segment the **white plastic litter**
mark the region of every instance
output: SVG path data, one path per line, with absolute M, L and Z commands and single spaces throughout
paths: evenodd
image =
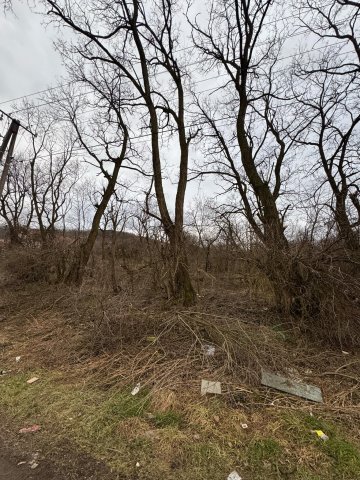
M 40 379 L 37 377 L 34 377 L 30 378 L 28 381 L 27 379 L 27 384 L 31 385 L 32 384 L 38 381 Z
M 202 379 L 204 380 L 201 380 L 201 395 L 212 394 L 221 394 L 221 383 L 207 380 Z
M 16 362 L 19 362 L 21 358 L 21 356 L 16 356 L 15 359 Z
M 141 385 L 139 382 L 133 389 L 131 393 L 131 395 L 135 396 L 135 395 L 139 393 L 141 386 Z
M 215 346 L 210 344 L 206 344 L 202 347 L 206 356 L 214 356 L 215 352 Z
M 249 426 L 245 423 L 241 423 L 241 427 L 244 429 L 247 429 L 248 427 Z
M 231 472 L 227 478 L 227 480 L 242 480 L 242 478 L 238 473 L 238 472 L 234 470 L 235 471 Z

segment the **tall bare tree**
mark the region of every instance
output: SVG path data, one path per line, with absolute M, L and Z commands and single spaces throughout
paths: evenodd
M 208 23 L 206 29 L 196 22 L 192 22 L 194 41 L 203 58 L 207 59 L 211 68 L 215 65 L 226 74 L 224 82 L 221 86 L 221 100 L 211 109 L 208 105 L 200 103 L 201 112 L 212 131 L 206 135 L 214 140 L 212 149 L 215 145 L 222 158 L 218 163 L 215 157 L 212 166 L 230 180 L 239 193 L 246 217 L 259 237 L 268 247 L 287 248 L 287 240 L 284 233 L 284 215 L 278 202 L 283 186 L 283 173 L 285 157 L 289 149 L 287 127 L 286 122 L 275 99 L 285 94 L 273 72 L 282 43 L 276 33 L 269 31 L 270 38 L 265 43 L 260 41 L 266 28 L 264 24 L 266 19 L 271 17 L 272 0 L 239 0 L 222 2 L 215 0 L 210 3 Z M 219 128 L 215 113 L 224 113 L 225 108 L 228 112 L 229 124 L 228 128 Z M 235 137 L 231 137 L 222 132 L 229 130 L 229 126 Z
M 198 174 L 215 174 L 222 179 L 226 193 L 235 192 L 237 196 L 236 205 L 231 207 L 233 213 L 243 213 L 259 239 L 265 247 L 267 259 L 264 266 L 274 286 L 279 307 L 287 309 L 298 288 L 297 282 L 289 279 L 294 273 L 295 266 L 286 270 L 284 258 L 287 254 L 289 245 L 285 232 L 285 218 L 290 205 L 285 198 L 289 185 L 294 138 L 303 127 L 297 120 L 291 105 L 287 102 L 286 77 L 279 60 L 283 43 L 282 34 L 275 28 L 273 19 L 277 12 L 275 3 L 271 0 L 242 0 L 226 1 L 214 0 L 209 3 L 207 25 L 191 19 L 190 12 L 188 17 L 192 27 L 194 42 L 207 69 L 217 68 L 223 81 L 217 84 L 219 92 L 213 101 L 197 99 L 202 118 L 210 128 L 204 132 L 206 165 Z M 227 121 L 224 126 L 218 119 Z
M 327 203 L 332 211 L 339 235 L 347 247 L 352 250 L 359 248 L 360 204 L 360 165 L 359 160 L 360 138 L 360 104 L 358 92 L 360 85 L 360 49 L 359 45 L 360 25 L 360 3 L 349 0 L 333 0 L 328 4 L 314 0 L 306 0 L 298 5 L 301 23 L 307 33 L 312 35 L 326 47 L 315 56 L 301 55 L 295 62 L 295 75 L 297 79 L 295 90 L 297 99 L 301 105 L 301 114 L 312 121 L 302 137 L 301 143 L 312 150 L 313 154 L 318 160 L 314 162 L 313 172 L 320 169 L 322 173 L 321 186 L 328 188 L 332 195 Z M 328 39 L 332 42 L 329 46 Z
M 180 42 L 180 35 L 177 25 L 176 13 L 179 3 L 175 0 L 162 0 L 158 2 L 135 0 L 123 0 L 116 2 L 108 0 L 89 0 L 84 7 L 76 3 L 58 0 L 46 0 L 45 5 L 49 7 L 49 15 L 71 28 L 77 35 L 78 42 L 76 48 L 77 52 L 87 61 L 110 66 L 128 80 L 133 89 L 133 100 L 144 119 L 144 126 L 150 129 L 152 162 L 154 178 L 154 185 L 159 213 L 149 212 L 160 220 L 171 246 L 172 266 L 172 283 L 174 296 L 182 298 L 185 304 L 193 303 L 196 297 L 190 278 L 187 258 L 184 246 L 184 203 L 188 177 L 189 145 L 196 133 L 188 130 L 185 123 L 186 109 L 185 93 L 187 72 L 183 62 L 177 57 L 176 48 Z M 167 155 L 161 152 L 161 132 L 165 129 L 173 129 L 179 151 L 178 160 L 178 178 L 176 188 L 176 197 L 173 216 L 166 199 L 164 190 L 163 173 Z M 170 83 L 169 92 L 163 87 Z M 158 80 L 160 74 L 164 75 Z
M 73 80 L 77 86 L 87 87 L 91 94 L 84 100 L 81 94 L 72 92 L 59 100 L 59 110 L 71 124 L 76 134 L 79 146 L 89 165 L 103 177 L 105 181 L 98 190 L 97 200 L 94 206 L 95 210 L 88 233 L 76 252 L 71 266 L 65 277 L 65 282 L 69 284 L 81 284 L 98 234 L 101 220 L 117 185 L 120 169 L 128 168 L 138 170 L 135 164 L 130 160 L 129 156 L 131 149 L 128 122 L 129 111 L 126 106 L 127 102 L 126 88 L 122 89 L 123 76 L 108 71 L 106 64 L 88 72 L 81 63 L 72 65 Z
M 335 78 L 332 74 L 318 72 L 306 77 L 305 81 L 297 91 L 297 100 L 301 106 L 299 110 L 299 115 L 303 115 L 310 123 L 309 127 L 297 141 L 304 146 L 304 153 L 311 161 L 311 167 L 309 171 L 318 178 L 318 184 L 315 188 L 313 195 L 321 189 L 324 190 L 324 202 L 332 212 L 337 228 L 339 237 L 350 250 L 358 249 L 359 245 L 359 237 L 356 229 L 360 224 L 360 211 L 358 198 L 359 192 L 360 168 L 359 156 L 360 140 L 360 105 L 358 97 L 358 84 L 351 82 L 343 82 L 343 76 Z

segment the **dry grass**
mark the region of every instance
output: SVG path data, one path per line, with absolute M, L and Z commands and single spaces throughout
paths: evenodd
M 22 420 L 43 422 L 51 435 L 68 435 L 87 451 L 105 460 L 126 478 L 163 479 L 222 479 L 237 466 L 245 479 L 288 478 L 299 480 L 320 478 L 354 480 L 360 469 L 355 451 L 360 441 L 356 420 L 360 421 L 359 352 L 353 349 L 346 353 L 320 341 L 313 342 L 287 319 L 282 319 L 263 298 L 254 300 L 249 296 L 250 280 L 241 286 L 240 278 L 214 279 L 203 285 L 198 305 L 187 311 L 172 303 L 158 290 L 151 296 L 148 270 L 137 271 L 136 289 L 125 286 L 117 296 L 95 277 L 88 277 L 81 290 L 40 282 L 30 283 L 9 278 L 1 300 L 2 321 L 0 343 L 7 345 L 1 352 L 1 359 L 12 371 L 11 376 L 2 378 L 0 408 Z M 294 376 L 322 387 L 326 403 L 317 405 L 261 387 L 259 383 L 259 373 L 262 367 Z M 200 397 L 200 382 L 202 378 L 222 381 L 223 395 L 217 398 Z M 334 442 L 327 446 L 317 443 L 309 432 L 317 426 L 331 433 Z M 26 387 L 25 378 L 35 373 L 42 379 L 30 389 Z M 139 382 L 141 386 L 140 395 L 133 398 L 129 392 Z M 206 345 L 215 346 L 215 356 L 206 355 Z M 16 355 L 22 355 L 20 364 L 13 364 Z M 249 429 L 242 429 L 241 423 L 248 423 Z M 141 463 L 141 471 L 135 468 L 137 462 Z
M 348 355 L 320 344 L 312 346 L 298 330 L 284 329 L 280 326 L 255 324 L 221 314 L 200 312 L 198 307 L 192 311 L 178 310 L 171 305 L 161 311 L 157 304 L 139 308 L 126 302 L 125 295 L 104 295 L 102 291 L 90 295 L 88 290 L 77 291 L 52 286 L 45 289 L 40 285 L 34 285 L 26 291 L 10 292 L 3 299 L 2 311 L 6 311 L 8 334 L 12 339 L 12 348 L 7 355 L 22 355 L 29 365 L 60 369 L 71 379 L 81 378 L 85 382 L 103 389 L 113 387 L 128 388 L 140 382 L 143 388 L 151 391 L 166 392 L 159 402 L 170 402 L 184 389 L 197 396 L 201 378 L 221 379 L 225 400 L 232 406 L 243 405 L 247 403 L 269 403 L 258 389 L 260 371 L 262 367 L 297 377 L 322 387 L 326 400 L 326 408 L 345 412 L 355 410 L 360 402 L 358 369 L 360 356 L 353 351 Z M 296 401 L 273 393 L 271 398 L 285 406 L 296 405 Z M 215 346 L 215 356 L 207 356 L 204 347 L 210 344 Z M 98 318 L 107 318 L 106 323 L 101 323 Z M 34 306 L 34 298 L 42 299 Z

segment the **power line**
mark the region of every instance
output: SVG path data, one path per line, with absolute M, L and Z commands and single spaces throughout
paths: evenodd
M 85 147 L 77 147 L 72 150 L 74 151 L 84 151 L 107 147 L 111 145 L 118 145 L 118 142 L 113 141 L 106 144 L 99 143 Z M 206 120 L 198 122 L 185 126 L 186 129 L 197 127 L 202 125 L 206 125 L 209 121 Z M 137 140 L 143 138 L 151 137 L 152 133 L 150 133 L 139 135 L 134 136 L 129 138 L 130 141 Z M 234 119 L 230 116 L 222 117 L 217 119 L 213 119 L 214 124 L 215 123 L 226 120 Z M 160 134 L 170 134 L 174 132 L 174 128 L 170 128 L 166 130 L 161 130 Z M 287 104 L 281 104 L 276 106 L 276 109 L 284 108 L 290 106 Z M 203 93 L 207 91 L 219 88 L 220 87 L 213 87 L 213 88 L 201 91 L 196 93 Z M 227 123 L 219 126 L 222 127 L 227 126 L 231 126 L 234 124 L 233 121 L 231 123 Z M 42 159 L 51 157 L 49 155 L 43 155 L 36 158 Z M 59 155 L 63 153 L 62 151 L 57 152 L 51 154 L 53 155 Z M 146 143 L 146 139 L 141 141 L 136 143 Z M 315 98 L 311 100 L 317 100 Z M 349 52 L 344 52 L 345 54 Z
M 22 128 L 27 131 L 32 135 L 34 135 L 34 134 L 31 130 L 20 123 L 21 122 L 17 120 L 13 118 L 12 117 L 12 116 L 8 114 L 1 109 L 0 110 L 1 114 L 6 116 L 10 121 L 14 121 Z
M 66 100 L 67 98 L 53 100 L 40 104 L 27 107 L 13 111 L 12 114 L 16 114 L 25 111 L 32 110 L 32 109 L 55 104 L 62 100 Z M 347 40 L 341 42 L 337 42 L 333 44 L 328 44 L 320 46 L 300 53 L 302 54 L 310 53 L 314 51 L 318 51 L 323 49 L 346 44 Z M 209 80 L 216 78 L 220 78 L 229 75 L 226 73 L 207 79 L 202 79 L 198 81 L 194 82 L 194 84 L 200 83 Z M 278 61 L 281 61 L 296 57 L 300 54 L 296 53 L 279 58 Z M 92 91 L 78 93 L 70 98 L 75 98 L 80 97 L 94 92 Z M 206 62 L 206 60 L 202 60 L 186 65 L 191 66 L 197 65 L 202 62 Z M 278 73 L 283 71 L 286 69 L 277 69 L 272 73 Z M 167 72 L 160 72 L 156 75 L 161 75 Z M 165 93 L 172 92 L 172 89 L 164 92 Z M 351 51 L 345 53 L 348 54 L 353 52 Z M 341 53 L 337 54 L 341 56 Z M 130 81 L 126 82 L 129 83 Z
M 103 144 L 99 143 L 85 147 L 76 147 L 71 150 L 74 151 L 84 151 L 107 147 L 111 145 L 116 146 L 120 143 L 113 141 L 106 144 L 104 142 Z M 152 133 L 145 134 L 134 136 L 129 138 L 130 141 L 137 140 L 142 138 L 151 137 Z M 185 128 L 189 128 L 196 127 L 209 123 L 206 120 L 185 126 Z M 61 155 L 64 151 L 57 151 L 59 152 L 54 152 L 50 155 L 42 155 L 36 157 L 39 159 L 43 159 L 48 158 L 52 155 Z M 168 133 L 170 134 L 174 132 L 174 128 L 170 128 L 165 130 L 161 130 L 161 134 Z M 221 117 L 223 118 L 214 119 L 214 122 L 218 122 L 231 119 L 231 117 Z M 229 123 L 230 124 L 220 125 L 221 126 L 233 125 Z M 137 143 L 143 143 L 146 141 L 136 142 Z
M 218 90 L 223 87 L 220 85 L 202 90 L 186 93 L 185 92 L 184 97 L 190 96 L 194 93 L 195 94 L 200 94 Z M 227 76 L 229 75 L 225 72 L 224 74 L 218 75 L 193 82 L 193 85 L 220 78 Z M 79 113 L 78 115 L 80 116 L 96 111 L 96 107 L 92 107 L 85 111 Z M 276 70 L 272 73 L 279 73 L 289 70 L 284 67 L 284 68 Z M 353 52 L 350 50 L 338 54 L 338 56 L 343 55 L 347 55 Z M 162 92 L 164 94 L 173 92 L 173 88 Z M 277 108 L 282 108 L 287 105 L 278 105 Z M 306 62 L 302 66 L 311 64 L 311 62 Z
M 145 134 L 132 137 L 130 140 L 135 140 L 151 136 L 151 132 L 147 134 Z M 88 146 L 88 149 L 104 148 L 107 144 L 97 144 L 95 145 Z M 198 126 L 208 123 L 205 121 L 194 124 L 185 126 L 185 128 L 189 128 Z M 210 80 L 222 76 L 226 76 L 227 74 L 222 75 L 218 76 L 200 80 L 194 83 L 198 83 Z M 197 92 L 195 93 L 204 93 L 208 91 L 215 90 L 219 88 L 219 86 L 217 86 Z M 86 151 L 86 147 L 77 147 L 72 150 L 80 151 Z M 161 133 L 171 133 L 175 130 L 171 128 L 167 130 L 162 130 Z M 230 119 L 232 117 L 224 117 L 219 119 L 215 119 L 214 122 Z M 287 104 L 281 104 L 276 107 L 277 109 L 287 107 Z M 50 157 L 50 155 L 45 155 L 37 157 L 41 159 Z M 58 155 L 64 153 L 61 151 L 53 153 L 53 155 Z M 278 73 L 287 69 L 280 69 L 272 73 Z M 295 56 L 290 54 L 288 57 L 283 57 L 283 59 Z M 110 143 L 107 145 L 116 144 L 115 142 L 109 142 Z M 344 52 L 341 54 L 347 54 L 352 52 Z M 11 118 L 9 115 L 4 112 L 7 117 Z M 88 112 L 81 112 L 84 113 L 89 113 L 90 109 Z M 190 93 L 185 95 L 192 95 Z M 307 51 L 302 53 L 308 53 Z M 220 126 L 226 126 L 225 124 Z M 136 143 L 141 143 L 140 141 Z M 320 47 L 318 48 L 324 48 Z
M 54 90 L 76 83 L 75 81 L 71 81 L 57 86 L 51 87 L 41 90 L 25 95 L 17 97 L 4 101 L 0 102 L 0 105 L 13 102 L 19 100 L 44 93 Z M 284 17 L 267 22 L 263 24 L 263 27 L 283 21 L 299 17 L 296 15 L 291 15 Z M 196 48 L 195 45 L 190 45 L 190 46 L 175 50 L 174 53 L 179 53 Z M 303 35 L 301 31 L 300 33 L 295 33 L 286 37 L 286 39 L 296 37 L 294 36 Z M 331 3 L 318 7 L 321 8 L 325 8 L 332 5 Z M 138 65 L 141 63 L 135 61 L 133 65 Z M 217 40 L 227 37 L 225 35 L 218 38 Z M 262 46 L 261 42 L 258 46 Z M 200 62 L 195 62 L 196 65 Z

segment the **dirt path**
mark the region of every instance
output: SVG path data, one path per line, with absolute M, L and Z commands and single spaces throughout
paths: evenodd
M 119 477 L 115 474 L 111 473 L 105 465 L 86 454 L 77 450 L 75 446 L 68 443 L 50 445 L 49 438 L 44 438 L 41 442 L 39 436 L 31 435 L 22 437 L 16 434 L 16 428 L 8 424 L 4 424 L 0 426 L 0 480 L 118 480 Z M 0 418 L 6 422 L 0 411 Z M 36 468 L 30 468 L 36 462 Z
M 21 473 L 17 468 L 5 459 L 0 457 L 0 479 L 3 480 L 22 480 L 28 478 L 21 474 Z
M 7 458 L 0 457 L 0 480 L 33 480 L 31 479 L 43 480 L 52 478 L 41 468 L 39 471 L 31 470 L 29 465 L 18 465 L 11 462 L 6 459 Z
M 82 478 L 78 476 L 77 475 L 70 466 L 69 471 L 56 472 L 56 466 L 53 467 L 46 459 L 41 459 L 35 469 L 32 469 L 28 459 L 30 455 L 26 454 L 23 455 L 23 461 L 19 460 L 14 457 L 11 457 L 11 453 L 7 452 L 10 456 L 8 459 L 1 451 L 0 462 L 0 480 L 68 480 L 66 479 L 76 480 Z M 88 476 L 84 471 L 84 476 L 82 477 L 85 480 L 94 480 L 101 477 Z
M 37 467 L 32 469 L 28 453 L 22 456 L 23 460 L 19 460 L 20 457 L 13 457 L 11 453 L 7 449 L 4 453 L 1 443 L 0 445 L 0 480 L 97 480 L 117 478 L 113 476 L 110 477 L 108 471 L 97 468 L 93 469 L 90 466 L 83 463 L 83 459 L 80 455 L 77 462 L 75 458 L 68 459 L 62 458 L 63 465 L 61 466 L 54 464 L 45 458 L 41 458 Z M 69 460 L 68 465 L 66 460 Z

